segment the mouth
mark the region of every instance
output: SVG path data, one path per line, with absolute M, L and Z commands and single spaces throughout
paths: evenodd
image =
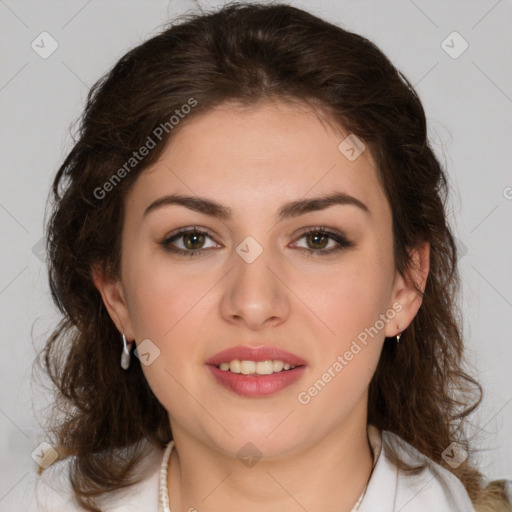
M 305 360 L 291 353 L 275 347 L 260 347 L 241 346 L 228 349 L 217 354 L 208 360 L 206 364 L 217 383 L 232 392 L 247 397 L 258 398 L 274 394 L 294 383 L 304 375 L 307 364 Z

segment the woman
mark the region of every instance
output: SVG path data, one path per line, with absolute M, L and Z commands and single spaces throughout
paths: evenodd
M 463 371 L 463 347 L 455 304 L 457 288 L 456 250 L 445 212 L 446 177 L 428 143 L 424 110 L 411 84 L 371 42 L 293 7 L 234 4 L 214 13 L 188 17 L 126 54 L 90 92 L 78 140 L 54 179 L 54 211 L 48 227 L 51 291 L 65 318 L 46 345 L 45 365 L 59 392 L 53 427 L 61 458 L 42 472 L 26 510 L 261 511 L 463 511 L 510 510 L 499 485 L 488 485 L 472 463 L 472 448 L 464 434 L 465 419 L 480 402 L 480 386 Z

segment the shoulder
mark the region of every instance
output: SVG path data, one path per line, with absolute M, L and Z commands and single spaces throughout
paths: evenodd
M 35 471 L 28 472 L 23 478 L 0 502 L 0 512 L 18 512 L 22 510 L 26 512 L 85 512 L 84 508 L 79 505 L 75 498 L 69 476 L 74 457 L 68 457 L 52 464 L 40 474 Z M 141 480 L 132 486 L 122 489 L 105 493 L 98 501 L 103 512 L 134 512 L 138 511 L 151 512 L 157 512 L 158 504 L 158 477 L 163 450 L 150 446 L 140 468 Z
M 425 464 L 425 466 L 419 473 L 410 475 L 399 472 L 397 479 L 397 503 L 404 512 L 416 510 L 424 510 L 435 505 L 438 512 L 474 512 L 474 508 L 462 482 L 450 471 L 430 459 L 400 437 L 390 432 L 383 431 L 383 441 L 386 446 L 394 446 L 405 461 L 414 464 Z
M 84 512 L 74 500 L 74 495 L 68 478 L 72 458 L 68 458 L 55 462 L 40 474 L 35 469 L 27 473 L 0 503 L 0 512 L 14 512 L 20 510 L 28 512 Z
M 361 512 L 379 512 L 383 504 L 383 497 L 390 510 L 399 510 L 403 512 L 423 512 L 427 510 L 436 510 L 436 512 L 476 512 L 462 482 L 452 473 L 433 461 L 397 435 L 387 431 L 382 431 L 382 450 L 373 472 L 368 486 L 367 497 L 363 502 L 365 506 L 361 508 Z M 388 457 L 388 449 L 396 452 L 402 460 L 413 465 L 424 465 L 423 469 L 411 474 L 399 470 Z

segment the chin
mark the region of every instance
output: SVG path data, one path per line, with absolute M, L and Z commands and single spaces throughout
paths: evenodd
M 284 423 L 276 428 L 286 415 L 281 415 L 276 421 L 272 420 L 258 425 L 253 423 L 245 425 L 239 423 L 235 425 L 226 425 L 226 429 L 234 436 L 230 437 L 227 433 L 210 437 L 210 443 L 217 449 L 228 455 L 242 459 L 246 456 L 255 458 L 278 459 L 288 456 L 299 450 L 304 441 L 308 437 L 304 430 Z

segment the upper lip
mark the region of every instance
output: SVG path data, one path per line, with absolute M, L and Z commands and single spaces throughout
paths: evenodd
M 305 360 L 292 353 L 276 347 L 268 346 L 259 346 L 257 347 L 247 345 L 231 347 L 216 354 L 207 360 L 205 364 L 217 366 L 224 362 L 229 362 L 236 359 L 241 360 L 259 361 L 272 360 L 280 360 L 293 366 L 302 366 L 307 364 Z

